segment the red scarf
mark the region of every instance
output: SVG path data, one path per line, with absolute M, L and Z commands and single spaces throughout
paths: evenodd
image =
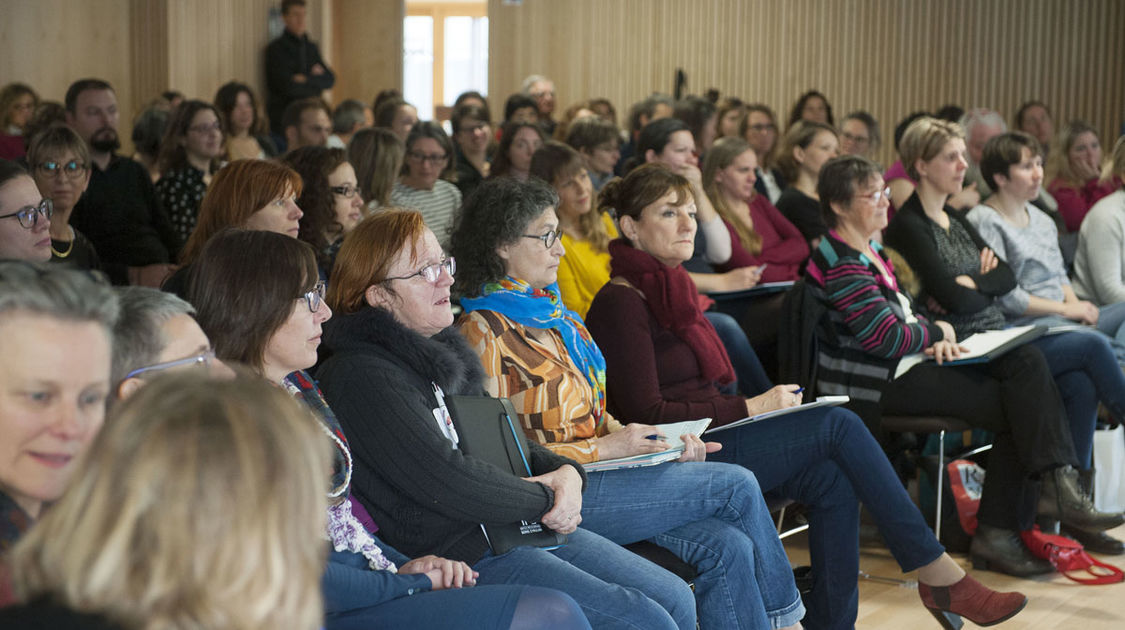
M 649 254 L 633 247 L 624 239 L 618 238 L 609 244 L 611 259 L 611 276 L 625 279 L 643 294 L 651 311 L 662 328 L 668 329 L 692 348 L 705 378 L 723 384 L 733 382 L 735 377 L 729 358 L 714 328 L 704 316 L 702 307 L 711 303 L 710 299 L 699 294 L 688 273 L 680 266 L 668 267 Z

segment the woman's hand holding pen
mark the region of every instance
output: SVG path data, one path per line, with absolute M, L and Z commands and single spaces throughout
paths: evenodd
M 630 423 L 619 430 L 601 437 L 597 439 L 598 456 L 599 460 L 605 460 L 663 451 L 671 447 L 658 427 L 642 424 Z
M 794 384 L 785 384 L 776 386 L 762 394 L 746 400 L 747 414 L 753 416 L 772 411 L 792 407 L 801 404 L 803 388 Z

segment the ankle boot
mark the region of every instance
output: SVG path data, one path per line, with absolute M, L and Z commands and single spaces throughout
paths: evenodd
M 1039 517 L 1056 519 L 1069 526 L 1089 531 L 1102 531 L 1114 528 L 1125 522 L 1125 514 L 1100 512 L 1094 506 L 1090 498 L 1080 488 L 1078 471 L 1071 466 L 1063 466 L 1044 472 L 1038 507 Z
M 925 606 L 944 628 L 959 628 L 958 621 L 949 618 L 950 614 L 960 615 L 981 626 L 989 626 L 998 624 L 1014 616 L 1027 605 L 1027 597 L 1018 592 L 997 592 L 983 585 L 969 575 L 965 575 L 961 580 L 952 585 L 944 587 L 935 587 L 920 583 L 918 587 L 919 594 Z
M 978 527 L 971 544 L 970 555 L 974 569 L 997 571 L 1018 577 L 1026 577 L 1054 572 L 1054 567 L 1047 561 L 1033 555 L 1023 542 L 1017 532 L 987 525 L 982 523 Z

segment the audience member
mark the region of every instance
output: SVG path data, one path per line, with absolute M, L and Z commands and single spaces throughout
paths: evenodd
M 112 332 L 119 310 L 112 290 L 90 274 L 65 268 L 9 261 L 0 263 L 0 356 L 0 377 L 6 385 L 0 395 L 0 442 L 6 446 L 0 457 L 0 553 L 6 552 L 40 517 L 44 505 L 58 500 L 75 474 L 78 462 L 101 426 L 105 411 L 105 398 L 109 394 Z
M 1072 120 L 1062 127 L 1054 144 L 1056 149 L 1048 158 L 1045 177 L 1048 182 L 1047 190 L 1055 198 L 1067 232 L 1077 232 L 1090 209 L 1097 201 L 1113 192 L 1122 183 L 1115 177 L 1104 181 L 1100 179 L 1102 164 L 1102 149 L 1096 132 L 1092 126 L 1082 120 Z
M 832 109 L 825 95 L 815 90 L 811 90 L 801 95 L 795 103 L 790 113 L 786 128 L 787 133 L 798 121 L 807 121 L 824 124 L 831 126 L 835 125 Z
M 331 355 L 316 373 L 321 387 L 351 445 L 353 457 L 352 495 L 378 523 L 380 539 L 409 555 L 438 554 L 470 565 L 478 573 L 477 584 L 520 584 L 555 587 L 575 598 L 593 626 L 630 625 L 640 628 L 688 630 L 696 626 L 695 604 L 690 590 L 682 580 L 593 533 L 579 528 L 585 475 L 583 467 L 530 441 L 526 459 L 534 476 L 522 479 L 461 452 L 448 422 L 434 423 L 434 410 L 447 419 L 444 397 L 459 395 L 479 396 L 484 390 L 481 362 L 454 328 L 449 298 L 455 266 L 416 211 L 385 211 L 368 218 L 357 227 L 342 246 L 327 301 L 336 315 L 324 327 L 324 344 Z M 525 545 L 499 555 L 491 553 L 481 523 L 500 523 L 535 521 L 568 536 L 567 544 L 551 550 Z
M 589 106 L 599 117 L 617 127 L 617 113 L 615 108 L 609 99 L 602 97 L 597 97 L 589 100 Z
M 31 87 L 21 83 L 9 83 L 0 90 L 0 159 L 15 160 L 25 155 L 27 143 L 30 139 L 27 127 L 38 104 L 38 96 Z
M 975 189 L 982 200 L 987 198 L 993 191 L 981 172 L 981 163 L 984 147 L 989 140 L 1008 131 L 1006 123 L 1000 114 L 992 110 L 984 108 L 969 109 L 957 122 L 966 136 L 965 140 L 968 160 L 968 168 L 965 174 L 963 189 Z
M 401 177 L 395 184 L 391 194 L 391 205 L 419 210 L 427 226 L 438 238 L 443 247 L 448 244 L 462 200 L 461 194 L 457 187 L 444 178 L 455 172 L 451 162 L 453 158 L 453 144 L 439 124 L 428 121 L 415 125 L 406 141 L 406 157 Z
M 565 141 L 581 155 L 595 192 L 599 191 L 614 175 L 614 169 L 620 158 L 620 132 L 615 125 L 600 117 L 589 117 L 575 121 L 569 128 Z
M 779 131 L 774 113 L 767 105 L 757 103 L 747 105 L 747 113 L 741 122 L 739 134 L 747 141 L 754 150 L 759 160 L 759 167 L 756 173 L 758 179 L 755 185 L 757 191 L 768 198 L 771 203 L 776 204 L 783 190 L 786 186 L 786 182 L 777 167 L 777 162 Z
M 331 132 L 331 112 L 327 104 L 317 96 L 305 99 L 291 102 L 284 111 L 282 122 L 287 151 L 295 150 L 305 146 L 326 146 L 328 137 Z
M 173 89 L 169 89 L 161 93 L 161 97 L 168 103 L 171 110 L 174 111 L 182 104 L 185 99 L 184 93 Z
M 602 196 L 617 209 L 623 238 L 610 243 L 613 280 L 597 294 L 587 319 L 591 334 L 606 356 L 607 410 L 622 421 L 658 424 L 702 417 L 712 417 L 712 426 L 720 426 L 764 411 L 795 406 L 802 399 L 796 385 L 770 386 L 753 398 L 720 394 L 715 383 L 732 381 L 734 374 L 719 339 L 700 311 L 691 280 L 679 265 L 690 256 L 695 223 L 691 216 L 689 181 L 658 166 L 647 165 L 608 185 Z M 943 608 L 984 623 L 994 623 L 1017 613 L 1027 602 L 1021 593 L 996 594 L 966 575 L 935 539 L 873 438 L 856 415 L 844 409 L 829 408 L 792 413 L 781 423 L 754 423 L 714 435 L 724 447 L 711 458 L 748 467 L 761 482 L 763 490 L 810 505 L 813 588 L 806 596 L 806 625 L 817 628 L 842 628 L 854 625 L 857 612 L 858 530 L 859 499 L 869 509 L 904 572 L 919 570 L 919 592 L 924 604 L 938 616 Z
M 562 227 L 553 209 L 563 204 L 543 181 L 502 179 L 485 182 L 463 209 L 463 219 L 453 238 L 452 255 L 467 262 L 455 281 L 466 314 L 458 328 L 483 363 L 487 394 L 511 399 L 526 436 L 560 455 L 585 463 L 659 452 L 680 439 L 664 440 L 659 427 L 642 424 L 623 426 L 605 411 L 605 361 L 577 314 L 562 305 L 555 271 L 564 252 L 558 237 Z M 718 448 L 689 433 L 681 439 L 685 450 L 676 464 L 588 473 L 582 508 L 583 527 L 623 545 L 650 538 L 698 569 L 695 593 L 700 627 L 721 628 L 742 626 L 795 628 L 804 612 L 788 563 L 754 476 L 737 467 L 704 462 L 707 450 Z M 567 146 L 552 142 L 544 151 L 559 150 L 581 168 L 579 157 Z M 653 502 L 663 503 L 661 510 L 652 510 Z M 755 566 L 753 573 L 735 567 Z
M 134 147 L 132 159 L 144 166 L 153 184 L 160 179 L 159 157 L 161 150 L 161 145 L 172 115 L 172 110 L 167 101 L 162 98 L 156 98 L 141 108 L 140 112 L 134 117 L 131 137 Z
M 451 118 L 453 134 L 456 171 L 456 185 L 461 192 L 463 198 L 467 198 L 480 182 L 489 175 L 491 166 L 488 151 L 492 137 L 492 133 L 487 110 L 472 103 L 458 106 L 453 110 Z
M 66 124 L 66 109 L 63 104 L 55 101 L 41 101 L 34 111 L 31 118 L 25 127 L 26 131 L 24 136 L 29 142 L 35 135 L 51 126 L 58 124 Z
M 31 176 L 16 162 L 0 159 L 0 259 L 46 262 L 52 258 L 51 223 L 53 208 L 52 201 L 42 195 Z
M 938 108 L 933 115 L 936 119 L 956 123 L 965 115 L 966 111 L 964 108 L 956 104 L 947 104 Z
M 502 122 L 506 124 L 510 122 L 537 124 L 539 119 L 538 116 L 538 107 L 535 100 L 526 94 L 520 93 L 510 95 L 505 104 L 504 119 Z
M 716 135 L 717 110 L 714 103 L 708 99 L 696 96 L 689 96 L 675 103 L 672 116 L 680 120 L 686 124 L 693 137 L 695 144 L 694 150 L 697 160 L 701 160 L 713 143 Z
M 736 97 L 727 97 L 720 102 L 717 108 L 716 138 L 720 138 L 732 136 L 738 136 L 742 122 L 746 115 L 746 104 L 740 99 Z
M 268 128 L 260 109 L 254 91 L 248 85 L 233 80 L 220 87 L 213 100 L 223 125 L 225 145 L 225 160 L 232 161 L 243 159 L 263 159 L 273 157 L 278 154 L 278 150 L 268 133 Z
M 416 108 L 400 98 L 391 98 L 382 102 L 373 110 L 374 122 L 375 127 L 390 129 L 401 139 L 405 142 L 414 126 L 419 122 Z
M 109 84 L 99 79 L 82 79 L 71 84 L 66 94 L 67 122 L 89 144 L 92 170 L 87 192 L 75 204 L 71 223 L 89 238 L 96 248 L 103 268 L 117 284 L 135 284 L 157 287 L 174 270 L 173 264 L 182 244 L 158 199 L 149 174 L 140 164 L 115 153 L 120 144 L 117 132 L 118 112 L 115 92 Z
M 308 245 L 273 233 L 230 230 L 214 237 L 200 256 L 191 296 L 200 307 L 200 321 L 214 334 L 216 353 L 224 359 L 244 363 L 274 385 L 283 387 L 315 415 L 333 445 L 326 532 L 332 544 L 322 586 L 325 600 L 327 629 L 366 628 L 376 625 L 445 628 L 508 628 L 509 621 L 517 627 L 589 628 L 577 607 L 567 596 L 541 589 L 506 586 L 474 587 L 477 575 L 466 564 L 428 555 L 412 561 L 372 536 L 354 513 L 350 493 L 352 456 L 348 441 L 332 411 L 306 370 L 316 361 L 321 326 L 332 314 L 323 301 L 324 285 L 319 282 L 314 253 Z
M 891 204 L 888 210 L 888 222 L 893 219 L 895 209 L 902 206 L 914 192 L 917 182 L 909 176 L 901 159 L 899 157 L 884 173 L 885 182 L 891 191 L 890 200 Z M 924 111 L 916 111 L 908 115 L 898 122 L 893 132 L 893 143 L 896 157 L 900 155 L 900 149 L 901 139 L 907 129 L 915 120 L 932 115 Z
M 1125 301 L 1125 211 L 1125 190 L 1120 188 L 1095 203 L 1080 229 L 1074 268 L 1074 286 L 1076 294 L 1081 298 L 1102 306 Z M 1103 172 L 1103 182 L 1115 178 L 1125 180 L 1125 135 L 1116 140 L 1111 158 Z
M 176 110 L 166 130 L 158 160 L 161 176 L 155 187 L 158 196 L 181 240 L 186 242 L 195 227 L 199 206 L 215 171 L 218 167 L 223 148 L 223 131 L 217 110 L 206 102 L 192 99 L 184 101 Z
M 73 129 L 61 124 L 56 124 L 33 137 L 28 152 L 28 159 L 35 182 L 42 196 L 52 201 L 53 211 L 50 229 L 51 241 L 51 260 L 83 269 L 100 269 L 99 258 L 93 245 L 86 236 L 69 224 L 70 215 L 75 205 L 87 189 L 90 179 L 90 157 L 87 145 Z
M 843 119 L 840 128 L 840 153 L 846 155 L 858 155 L 871 159 L 882 143 L 878 122 L 868 111 L 858 110 L 850 113 Z
M 347 152 L 343 149 L 331 149 L 323 147 L 305 147 L 286 154 L 284 162 L 301 176 L 303 187 L 297 202 L 303 214 L 300 220 L 299 239 L 312 245 L 317 254 L 317 262 L 321 278 L 328 280 L 338 251 L 344 237 L 362 220 L 364 206 L 355 171 L 347 159 Z
M 544 133 L 541 126 L 535 123 L 529 123 L 508 121 L 501 127 L 501 139 L 490 170 L 490 177 L 510 176 L 519 179 L 527 179 L 533 154 L 542 147 L 547 138 Z
M 390 129 L 376 127 L 359 130 L 348 145 L 348 160 L 355 169 L 362 199 L 366 200 L 366 210 L 371 211 L 391 205 L 391 195 L 404 162 L 405 154 L 405 144 Z
M 320 99 L 323 91 L 332 88 L 335 82 L 335 75 L 322 58 L 316 44 L 310 40 L 307 34 L 307 8 L 305 0 L 282 0 L 281 9 L 285 30 L 278 38 L 270 42 L 266 50 L 267 108 L 272 132 L 280 136 L 287 135 L 285 113 L 290 104 L 299 100 L 312 98 Z
M 782 141 L 779 152 L 778 165 L 784 178 L 789 184 L 777 201 L 777 209 L 798 228 L 814 250 L 819 241 L 828 231 L 822 218 L 817 193 L 817 178 L 824 163 L 838 155 L 839 140 L 835 128 L 826 123 L 798 120 L 789 127 Z
M 402 99 L 403 95 L 401 91 L 395 88 L 389 88 L 378 91 L 373 101 L 372 108 L 373 112 L 377 112 L 383 103 L 391 100 Z
M 1042 148 L 1044 159 L 1049 155 L 1050 143 L 1054 138 L 1054 129 L 1052 117 L 1049 109 L 1044 102 L 1036 100 L 1029 100 L 1020 105 L 1013 118 L 1013 125 L 1015 129 L 1029 134 L 1037 140 Z
M 334 110 L 332 120 L 332 134 L 328 138 L 326 146 L 333 148 L 346 149 L 355 132 L 363 128 L 372 126 L 374 122 L 373 110 L 357 99 L 345 99 Z
M 521 92 L 535 100 L 536 104 L 538 121 L 546 136 L 550 137 L 554 134 L 557 123 L 553 119 L 553 115 L 556 105 L 556 95 L 554 82 L 548 78 L 540 75 L 532 75 L 524 79 Z
M 205 374 L 178 374 L 157 380 L 120 405 L 84 460 L 72 486 L 10 555 L 14 588 L 24 604 L 0 611 L 0 624 L 7 628 L 90 628 L 124 630 L 139 628 L 278 628 L 314 630 L 323 626 L 323 606 L 317 583 L 324 569 L 324 471 L 330 467 L 329 450 L 322 431 L 299 406 L 275 386 L 250 377 L 218 378 Z
M 464 105 L 474 105 L 481 108 L 484 112 L 484 117 L 482 120 L 491 124 L 492 120 L 489 105 L 486 98 L 478 91 L 471 90 L 459 94 L 455 100 L 452 109 L 456 110 Z
M 647 98 L 632 105 L 630 109 L 628 135 L 621 148 L 621 155 L 615 169 L 615 174 L 622 175 L 628 170 L 628 165 L 636 153 L 636 146 L 641 130 L 649 123 L 657 119 L 671 117 L 674 105 L 673 100 L 667 95 L 655 93 Z

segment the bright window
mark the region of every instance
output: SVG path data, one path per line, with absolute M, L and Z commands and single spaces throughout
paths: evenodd
M 488 21 L 485 2 L 428 2 L 408 0 L 404 29 L 404 99 L 418 107 L 418 117 L 423 120 L 448 117 L 448 109 L 458 95 L 465 91 L 476 90 L 487 96 L 488 72 Z

